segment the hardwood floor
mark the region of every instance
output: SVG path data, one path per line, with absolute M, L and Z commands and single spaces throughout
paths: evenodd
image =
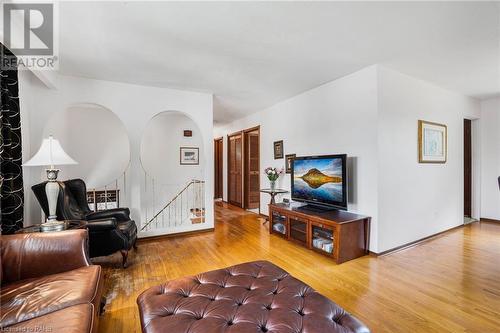
M 478 222 L 453 230 L 420 245 L 381 257 L 366 256 L 340 265 L 325 257 L 268 233 L 268 224 L 263 225 L 257 215 L 222 203 L 216 203 L 216 231 L 197 235 L 143 242 L 139 244 L 139 251 L 131 253 L 129 269 L 121 269 L 119 255 L 110 257 L 98 263 L 104 266 L 106 295 L 108 303 L 101 318 L 99 331 L 108 333 L 141 332 L 136 299 L 139 293 L 147 288 L 171 279 L 248 261 L 263 259 L 273 262 L 322 293 L 359 318 L 374 332 L 476 332 L 481 333 L 500 332 L 500 223 Z

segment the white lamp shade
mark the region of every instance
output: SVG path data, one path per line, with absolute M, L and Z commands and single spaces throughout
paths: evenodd
M 23 164 L 25 166 L 47 166 L 62 165 L 79 164 L 74 160 L 64 151 L 59 142 L 50 135 L 48 139 L 44 139 L 40 148 L 38 151 L 30 160 Z

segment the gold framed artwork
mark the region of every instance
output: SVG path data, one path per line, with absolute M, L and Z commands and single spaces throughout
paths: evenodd
M 447 159 L 447 125 L 420 120 L 418 122 L 418 151 L 419 163 L 446 163 Z

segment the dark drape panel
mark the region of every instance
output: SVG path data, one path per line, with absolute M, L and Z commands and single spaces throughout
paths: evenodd
M 21 124 L 18 91 L 18 77 L 17 68 L 13 67 L 7 69 L 0 65 L 0 89 L 1 95 L 0 108 L 1 112 L 0 119 L 0 192 L 1 228 L 3 234 L 10 234 L 23 227 L 23 207 L 24 195 L 23 190 L 22 165 Z M 0 43 L 0 54 L 1 58 L 14 56 L 7 48 Z

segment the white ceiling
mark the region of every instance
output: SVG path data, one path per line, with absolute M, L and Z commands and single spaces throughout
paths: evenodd
M 215 95 L 215 121 L 227 122 L 272 105 L 282 100 L 375 63 L 381 64 L 467 95 L 482 98 L 500 94 L 499 3 L 489 2 L 436 2 L 430 3 L 388 2 L 384 3 L 340 2 L 216 2 L 160 2 L 66 2 L 60 4 L 60 69 L 63 74 L 154 86 L 209 92 Z

